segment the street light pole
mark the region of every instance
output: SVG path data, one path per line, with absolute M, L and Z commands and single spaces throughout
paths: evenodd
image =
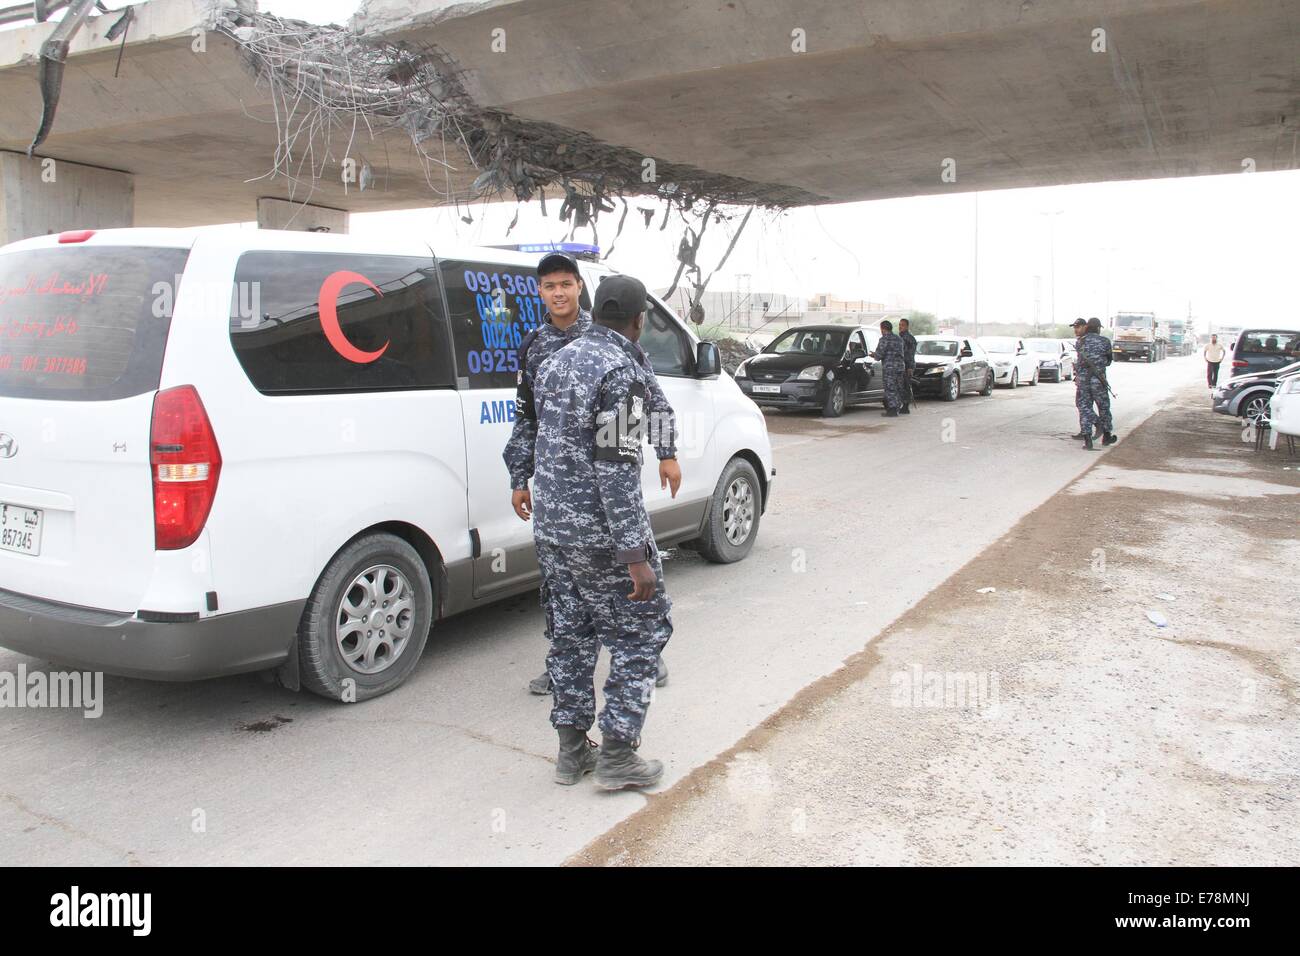
M 1050 276 L 1050 299 L 1051 319 L 1054 329 L 1057 324 L 1055 305 L 1055 279 L 1054 256 L 1054 226 L 1055 218 L 1063 213 L 1063 209 L 1054 211 L 1039 213 L 1048 217 L 1049 227 L 1049 254 Z
M 979 224 L 979 211 L 978 192 L 975 192 L 974 237 L 973 289 L 973 314 L 976 338 L 980 337 L 979 312 L 978 314 L 979 238 L 978 230 Z

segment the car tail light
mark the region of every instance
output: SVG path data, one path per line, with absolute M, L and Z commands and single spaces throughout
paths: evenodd
M 161 391 L 155 396 L 151 428 L 150 455 L 154 499 L 155 545 L 158 550 L 182 549 L 192 544 L 202 531 L 214 500 L 221 464 L 221 457 L 214 432 L 196 389 L 188 384 Z
M 1233 368 L 1247 367 L 1249 363 L 1244 360 L 1235 360 L 1231 363 Z
M 76 243 L 85 242 L 95 234 L 95 230 L 77 230 L 61 232 L 58 237 L 58 243 L 63 244 Z

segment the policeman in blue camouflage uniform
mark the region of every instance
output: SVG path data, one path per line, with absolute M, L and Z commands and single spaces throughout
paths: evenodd
M 1086 320 L 1079 316 L 1070 326 L 1076 337 L 1075 346 L 1076 351 L 1074 380 L 1076 409 L 1078 414 L 1080 426 L 1079 432 L 1071 437 L 1080 440 L 1084 439 L 1091 429 L 1085 425 L 1085 403 L 1083 389 L 1083 377 L 1081 373 L 1081 361 L 1079 357 L 1079 347 L 1086 330 Z M 1087 405 L 1091 405 L 1090 399 Z
M 904 389 L 902 399 L 901 414 L 910 414 L 910 405 L 913 400 L 913 387 L 912 382 L 915 366 L 915 356 L 917 348 L 917 341 L 910 331 L 910 321 L 905 318 L 899 320 L 899 338 L 903 341 L 904 351 Z
M 1103 445 L 1111 445 L 1119 440 L 1114 434 L 1108 387 L 1104 372 L 1113 360 L 1111 342 L 1101 334 L 1101 322 L 1095 316 L 1086 322 L 1084 333 L 1076 342 L 1076 377 L 1078 381 L 1076 403 L 1080 411 L 1080 421 L 1085 450 L 1093 450 L 1094 427 L 1100 425 L 1103 435 Z
M 657 661 L 672 632 L 671 607 L 641 490 L 641 459 L 651 378 L 638 342 L 647 316 L 645 285 L 626 275 L 604 278 L 595 294 L 592 327 L 575 342 L 555 353 L 538 372 L 534 393 L 537 416 L 533 512 L 534 536 L 546 589 L 551 649 L 546 662 L 555 695 L 550 719 L 560 738 L 555 780 L 570 785 L 594 769 L 598 786 L 611 790 L 654 785 L 662 776 L 662 763 L 644 760 L 636 752 L 655 682 Z M 610 650 L 610 671 L 604 687 L 605 705 L 598 718 L 603 739 L 597 755 L 586 735 L 595 718 L 594 670 L 601 644 Z
M 880 323 L 881 336 L 876 349 L 871 355 L 880 361 L 883 378 L 884 393 L 885 417 L 896 417 L 904 400 L 904 378 L 907 373 L 903 340 L 893 332 L 893 325 L 889 320 L 885 320 Z
M 544 323 L 526 334 L 517 350 L 519 365 L 515 422 L 503 454 L 510 476 L 513 508 L 521 520 L 529 520 L 532 508 L 528 483 L 533 474 L 537 425 L 533 397 L 537 372 L 550 357 L 591 328 L 591 315 L 579 306 L 583 285 L 576 260 L 567 254 L 554 252 L 544 256 L 538 265 L 539 292 L 548 309 Z M 658 426 L 651 434 L 660 463 L 661 488 L 667 486 L 674 498 L 680 485 L 681 473 L 676 459 L 674 414 L 646 358 L 645 369 L 649 372 L 653 386 L 648 396 L 648 404 Z M 538 696 L 552 693 L 549 674 L 545 672 L 529 682 L 528 690 Z M 661 660 L 658 664 L 657 687 L 666 684 L 668 677 L 667 665 Z M 541 595 L 543 607 L 547 603 L 544 586 Z

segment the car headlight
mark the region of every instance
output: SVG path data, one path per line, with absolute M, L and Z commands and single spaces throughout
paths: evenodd
M 1009 362 L 996 362 L 995 364 L 997 368 L 1004 369 L 1009 368 L 1012 364 Z
M 742 378 L 747 377 L 746 367 L 747 369 L 748 360 L 741 362 L 737 368 L 733 378 Z
M 797 380 L 810 380 L 815 381 L 821 379 L 826 370 L 822 365 L 806 367 L 797 375 Z
M 1060 364 L 1057 361 L 1048 359 L 1050 360 L 1044 360 L 1040 362 L 1040 367 L 1054 368 Z
M 941 374 L 947 371 L 947 366 L 937 365 L 927 369 L 924 374 L 932 375 Z
M 1284 389 L 1282 389 L 1282 394 L 1289 394 L 1300 393 L 1300 377 L 1289 379 Z

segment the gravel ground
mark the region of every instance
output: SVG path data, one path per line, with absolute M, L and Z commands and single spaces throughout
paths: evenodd
M 809 687 L 720 757 L 699 768 L 569 861 L 580 864 L 1020 864 L 1293 865 L 1300 861 L 1300 619 L 1295 570 L 1300 563 L 1300 462 L 1287 463 L 1283 450 L 1256 456 L 1233 421 L 1208 412 L 1203 389 L 1188 389 L 1075 482 L 1034 511 L 836 671 Z M 1168 620 L 1162 629 L 1148 619 L 1149 610 Z

